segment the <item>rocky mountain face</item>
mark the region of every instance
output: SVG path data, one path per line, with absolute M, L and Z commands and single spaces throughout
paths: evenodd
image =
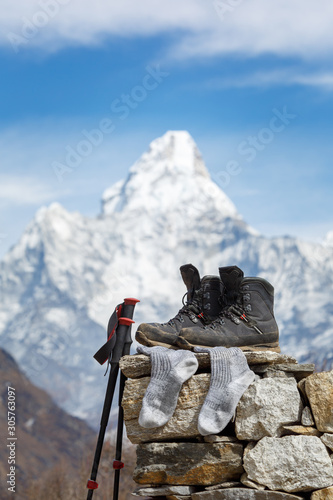
M 1 475 L 4 479 L 8 474 L 14 472 L 15 496 L 20 499 L 25 498 L 24 491 L 30 481 L 40 479 L 43 474 L 61 463 L 67 470 L 78 471 L 81 465 L 82 456 L 88 445 L 96 440 L 95 432 L 83 421 L 69 415 L 55 404 L 47 393 L 34 385 L 21 373 L 17 364 L 11 355 L 0 349 L 0 380 L 1 394 L 0 401 L 1 433 L 5 443 L 10 444 L 12 448 L 2 445 L 0 452 Z M 16 428 L 9 433 L 7 425 L 7 413 L 10 409 L 10 429 Z M 3 491 L 7 490 L 10 485 L 3 482 Z M 14 395 L 8 392 L 9 387 Z M 15 467 L 14 471 L 9 467 Z M 8 491 L 8 497 L 12 494 Z
M 324 245 L 307 243 L 291 237 L 267 238 L 259 234 L 244 221 L 231 201 L 211 179 L 193 139 L 186 131 L 170 132 L 152 142 L 148 150 L 130 169 L 128 177 L 103 193 L 101 214 L 93 218 L 67 212 L 59 203 L 41 208 L 18 242 L 0 262 L 0 345 L 14 356 L 30 380 L 48 391 L 61 406 L 74 415 L 83 417 L 93 425 L 98 425 L 106 384 L 105 370 L 91 357 L 105 340 L 105 329 L 112 309 L 128 295 L 140 299 L 134 318 L 138 324 L 142 321 L 166 321 L 180 309 L 185 287 L 180 278 L 179 266 L 191 262 L 204 274 L 217 274 L 219 266 L 236 264 L 244 270 L 246 276 L 263 276 L 275 286 L 275 311 L 281 334 L 280 343 L 283 352 L 294 355 L 299 361 L 333 362 L 333 306 L 331 301 L 333 278 L 333 248 L 330 237 Z

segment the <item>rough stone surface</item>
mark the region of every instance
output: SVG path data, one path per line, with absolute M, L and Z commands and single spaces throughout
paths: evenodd
M 333 432 L 333 371 L 327 372 L 315 373 L 307 378 L 305 384 L 305 390 L 310 403 L 313 416 L 318 430 L 322 432 Z
M 301 420 L 302 425 L 307 426 L 313 426 L 315 423 L 312 415 L 311 410 L 309 406 L 305 406 L 303 410 Z
M 245 446 L 243 454 L 243 458 L 244 458 L 248 451 L 252 450 L 255 447 L 257 443 L 257 441 L 251 441 Z
M 132 477 L 138 484 L 162 485 L 168 484 L 177 485 L 210 485 L 230 480 L 238 480 L 244 471 L 242 464 L 242 458 L 243 446 L 237 443 L 199 443 L 185 442 L 175 443 L 154 443 L 142 444 L 137 447 L 137 466 Z
M 323 489 L 313 492 L 311 496 L 311 500 L 333 500 L 333 487 L 329 487 L 324 489 Z
M 322 443 L 323 442 L 332 452 L 333 450 L 333 434 L 327 433 L 326 433 L 321 436 Z
M 333 466 L 325 446 L 318 437 L 310 436 L 287 436 L 280 438 L 276 438 L 266 437 L 261 440 L 257 444 L 252 450 L 248 451 L 244 459 L 244 467 L 250 479 L 266 486 L 270 489 L 291 492 L 309 491 L 327 487 L 333 485 Z
M 309 427 L 298 425 L 295 425 L 291 426 L 283 426 L 283 433 L 284 435 L 289 434 L 304 435 L 321 437 L 321 434 L 317 429 L 313 427 Z
M 148 356 L 139 354 L 129 355 L 122 357 L 119 363 L 120 368 L 125 375 L 129 378 L 137 378 L 150 375 L 151 367 L 150 359 Z M 246 352 L 244 353 L 247 359 L 249 365 L 260 364 L 292 363 L 293 364 L 297 363 L 296 359 L 291 356 L 268 351 L 259 351 L 255 352 Z M 199 369 L 210 369 L 210 359 L 208 353 L 195 353 L 199 363 Z
M 133 495 L 140 496 L 150 496 L 154 497 L 158 496 L 175 495 L 190 495 L 195 492 L 195 488 L 190 486 L 182 486 L 166 485 L 159 487 L 150 487 L 140 488 L 135 491 Z
M 298 496 L 282 492 L 272 491 L 262 491 L 246 488 L 232 488 L 221 490 L 200 492 L 192 495 L 192 500 L 303 500 L 303 497 Z
M 265 436 L 280 436 L 282 433 L 282 426 L 285 425 L 298 422 L 301 416 L 302 406 L 300 395 L 297 389 L 297 385 L 295 380 L 291 378 L 265 378 L 252 383 L 242 397 L 237 407 L 235 426 L 237 438 L 241 440 L 258 440 Z
M 146 442 L 179 439 L 185 439 L 200 436 L 197 426 L 199 413 L 208 391 L 210 380 L 210 374 L 205 373 L 192 376 L 188 381 L 184 383 L 180 392 L 176 409 L 168 423 L 161 427 L 150 429 L 145 429 L 139 425 L 138 419 L 142 404 L 142 400 L 150 380 L 148 377 L 137 379 L 130 379 L 126 381 L 122 404 L 124 411 L 124 419 L 126 427 L 127 435 L 130 441 L 135 444 Z
M 242 484 L 250 488 L 256 489 L 259 490 L 265 490 L 266 487 L 263 485 L 261 485 L 258 483 L 249 479 L 247 474 L 248 473 L 244 472 L 241 477 L 240 480 Z

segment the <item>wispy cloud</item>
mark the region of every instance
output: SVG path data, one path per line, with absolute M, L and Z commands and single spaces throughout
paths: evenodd
M 70 194 L 68 189 L 58 190 L 53 189 L 53 187 L 35 178 L 27 176 L 20 176 L 0 175 L 0 204 L 2 205 L 7 204 L 19 206 L 30 205 L 38 206 L 38 205 L 52 201 Z
M 169 51 L 170 57 L 175 58 L 207 57 L 226 54 L 243 54 L 249 56 L 255 56 L 268 53 L 286 57 L 292 56 L 307 59 L 323 58 L 331 52 L 333 47 L 333 3 L 329 0 L 320 0 L 316 2 L 309 0 L 278 0 L 271 2 L 264 0 L 250 0 L 235 2 L 228 0 L 170 0 L 166 2 L 157 2 L 153 0 L 110 2 L 106 0 L 96 0 L 92 3 L 88 0 L 17 0 L 13 2 L 0 0 L 0 43 L 10 48 L 15 42 L 11 33 L 23 39 L 20 48 L 25 49 L 38 47 L 45 51 L 53 51 L 66 46 L 76 44 L 88 46 L 101 43 L 109 36 L 129 37 L 134 36 L 149 36 L 161 33 L 172 33 L 174 41 Z
M 284 69 L 257 71 L 252 73 L 235 75 L 210 79 L 203 84 L 206 88 L 212 90 L 228 88 L 264 87 L 269 87 L 277 85 L 281 86 L 286 86 L 297 85 L 313 87 L 320 87 L 327 90 L 333 90 L 333 71 L 328 71 L 314 70 L 311 72 L 306 68 L 297 69 L 291 68 Z
M 185 35 L 180 42 L 176 54 L 178 58 L 204 57 L 233 54 L 244 55 L 253 57 L 264 54 L 272 54 L 284 57 L 300 57 L 305 60 L 312 60 L 318 58 L 325 58 L 331 53 L 333 46 L 332 22 L 333 18 L 333 4 L 328 0 L 321 0 L 317 3 L 307 0 L 278 0 L 271 2 L 260 0 L 239 1 L 237 6 L 225 11 L 222 17 L 218 6 L 229 6 L 236 4 L 230 0 L 214 0 L 206 4 L 213 4 L 217 18 L 220 18 L 220 25 L 212 24 L 209 30 L 198 31 Z

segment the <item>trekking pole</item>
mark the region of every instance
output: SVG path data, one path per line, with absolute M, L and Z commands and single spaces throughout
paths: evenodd
M 108 341 L 99 350 L 94 356 L 97 361 L 103 365 L 107 359 L 111 367 L 101 419 L 100 427 L 90 479 L 87 484 L 88 491 L 87 500 L 91 500 L 93 495 L 94 490 L 98 488 L 98 484 L 96 480 L 104 439 L 109 417 L 119 369 L 119 363 L 120 357 L 130 352 L 130 346 L 132 342 L 131 335 L 131 326 L 134 322 L 132 319 L 135 306 L 138 300 L 131 298 L 126 298 L 123 303 L 117 306 L 109 321 L 108 328 Z M 120 461 L 121 455 L 121 442 L 119 446 L 117 438 L 117 447 L 120 447 L 119 469 L 117 476 L 117 481 L 115 475 L 115 483 L 117 482 L 119 489 L 119 476 L 120 470 L 123 466 Z M 114 462 L 115 474 L 117 471 L 117 461 Z M 122 427 L 120 438 L 122 439 Z M 116 498 L 118 498 L 118 492 L 116 492 Z M 119 436 L 119 428 L 117 432 Z

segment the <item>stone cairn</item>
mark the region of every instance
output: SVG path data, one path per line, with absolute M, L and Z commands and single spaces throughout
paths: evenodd
M 133 495 L 171 500 L 283 500 L 301 499 L 322 500 L 333 499 L 333 371 L 314 373 L 314 364 L 300 364 L 291 356 L 269 351 L 245 352 L 249 366 L 256 373 L 256 379 L 245 392 L 238 404 L 234 417 L 221 434 L 202 437 L 197 430 L 198 415 L 209 388 L 210 378 L 210 362 L 208 353 L 196 354 L 199 364 L 198 371 L 182 387 L 174 414 L 166 425 L 153 429 L 143 429 L 138 422 L 143 397 L 150 380 L 150 358 L 144 355 L 124 356 L 120 362 L 121 371 L 128 377 L 122 403 L 127 434 L 131 442 L 137 445 L 137 464 L 133 478 L 140 485 Z

